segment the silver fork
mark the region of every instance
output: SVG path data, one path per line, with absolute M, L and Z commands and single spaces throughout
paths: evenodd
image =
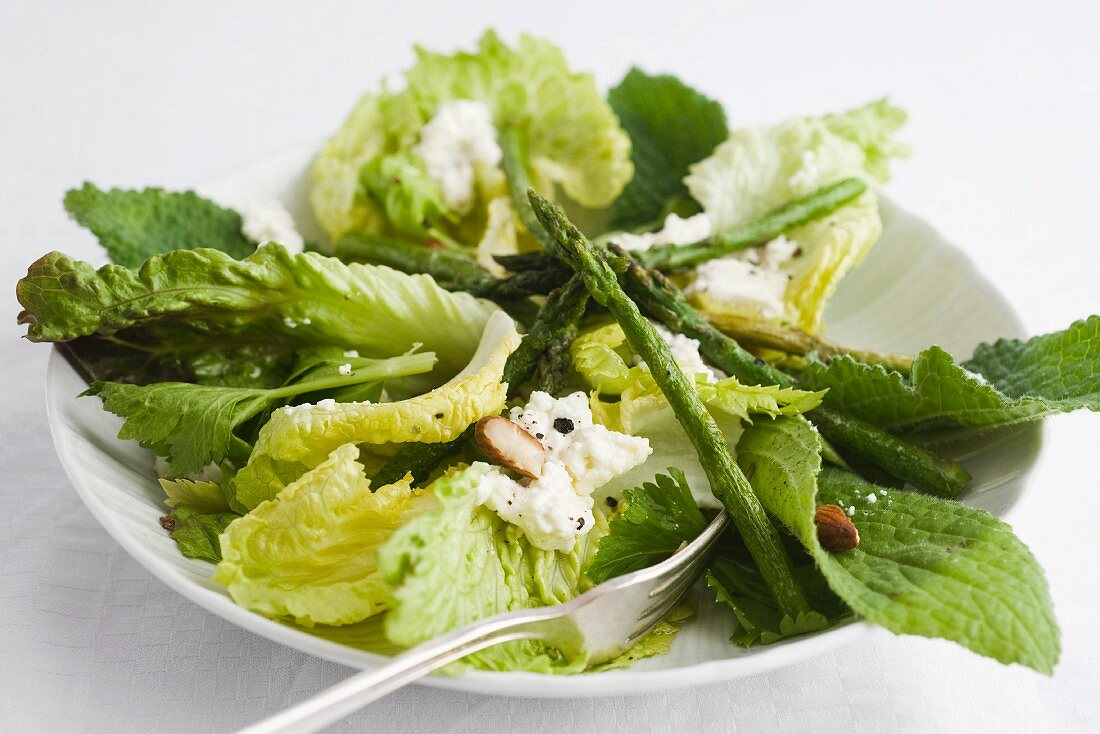
M 717 540 L 730 521 L 722 511 L 697 538 L 662 563 L 610 580 L 565 603 L 554 606 L 520 610 L 484 619 L 423 643 L 399 655 L 380 668 L 359 673 L 296 705 L 242 730 L 240 734 L 307 734 L 339 720 L 361 707 L 453 661 L 490 646 L 514 640 L 541 640 L 571 656 L 585 652 L 593 665 L 621 655 L 659 623 L 672 610 L 699 577 Z

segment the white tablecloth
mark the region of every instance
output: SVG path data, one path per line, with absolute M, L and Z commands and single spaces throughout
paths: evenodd
M 837 109 L 889 92 L 913 114 L 904 136 L 916 150 L 911 162 L 899 165 L 891 194 L 962 244 L 1017 306 L 1033 333 L 1056 329 L 1100 307 L 1094 279 L 1100 265 L 1100 185 L 1096 133 L 1100 126 L 1100 55 L 1094 38 L 1100 15 L 1087 3 L 960 6 L 956 3 L 701 4 L 465 2 L 447 10 L 406 2 L 342 4 L 6 2 L 0 8 L 0 270 L 9 320 L 17 310 L 11 287 L 29 262 L 50 248 L 86 257 L 95 252 L 92 240 L 65 219 L 59 203 L 64 190 L 88 178 L 102 185 L 187 187 L 286 144 L 320 137 L 335 127 L 359 92 L 408 64 L 413 40 L 441 48 L 470 42 L 484 26 L 544 34 L 560 42 L 575 65 L 593 69 L 602 84 L 613 83 L 631 62 L 676 73 L 723 100 L 734 124 L 762 123 L 789 114 Z M 346 677 L 348 669 L 280 647 L 204 612 L 150 577 L 103 532 L 78 502 L 53 453 L 42 400 L 46 348 L 21 342 L 10 319 L 0 349 L 3 420 L 0 426 L 0 731 L 226 732 Z M 1052 678 L 992 663 L 948 644 L 878 633 L 863 642 L 768 675 L 658 695 L 587 700 L 507 700 L 412 686 L 376 704 L 334 729 L 380 731 L 667 732 L 1094 731 L 1100 728 L 1100 628 L 1097 624 L 1098 415 L 1076 415 L 1055 420 L 1033 494 L 1014 525 L 1047 569 L 1064 634 L 1063 660 Z

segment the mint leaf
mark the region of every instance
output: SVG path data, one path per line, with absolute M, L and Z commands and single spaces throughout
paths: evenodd
M 812 363 L 803 373 L 801 383 L 810 389 L 828 389 L 824 403 L 897 433 L 927 435 L 934 440 L 940 432 L 957 439 L 961 433 L 978 433 L 1002 426 L 1078 409 L 1100 410 L 1100 315 L 1071 324 L 1067 330 L 1024 340 L 1004 340 L 978 346 L 973 359 L 960 366 L 944 350 L 934 346 L 922 351 L 913 362 L 909 378 L 877 366 L 864 365 L 848 357 L 835 358 L 827 365 Z
M 136 440 L 144 447 L 168 458 L 172 475 L 183 475 L 198 471 L 208 464 L 229 458 L 242 464 L 247 460 L 251 446 L 236 434 L 238 429 L 249 420 L 278 406 L 296 396 L 324 390 L 332 390 L 431 370 L 435 355 L 424 353 L 382 360 L 347 358 L 341 363 L 351 365 L 350 375 L 343 375 L 335 361 L 326 362 L 326 366 L 314 365 L 308 374 L 309 379 L 273 389 L 224 387 L 172 382 L 139 385 L 111 382 L 95 382 L 83 395 L 100 395 L 106 410 L 126 419 L 117 437 Z
M 637 68 L 632 68 L 618 86 L 608 92 L 608 101 L 632 140 L 631 157 L 635 171 L 633 177 L 611 208 L 613 227 L 629 229 L 652 223 L 660 218 L 670 206 L 692 201 L 683 180 L 690 165 L 710 155 L 716 146 L 728 137 L 729 129 L 725 114 L 719 103 L 706 97 L 671 75 L 649 75 Z
M 149 257 L 179 249 L 211 248 L 222 251 L 235 258 L 243 258 L 255 249 L 255 245 L 246 239 L 241 232 L 242 220 L 238 213 L 220 206 L 190 191 L 174 193 L 157 188 L 148 188 L 140 191 L 115 189 L 103 191 L 87 181 L 82 188 L 69 190 L 64 199 L 64 207 L 80 225 L 92 231 L 114 263 L 135 268 Z
M 948 639 L 1001 662 L 1023 664 L 1045 673 L 1051 672 L 1060 652 L 1059 635 L 1044 574 L 1031 553 L 1006 524 L 984 512 L 952 501 L 898 490 L 884 490 L 840 469 L 821 469 L 819 436 L 805 419 L 784 417 L 769 421 L 762 420 L 747 428 L 737 447 L 738 461 L 765 507 L 790 529 L 814 558 L 833 591 L 859 615 L 896 633 Z M 830 554 L 819 545 L 813 516 L 818 505 L 826 503 L 855 508 L 853 520 L 862 538 L 857 549 Z
M 669 467 L 669 476 L 657 475 L 653 482 L 644 483 L 640 488 L 628 489 L 623 492 L 623 508 L 621 514 L 610 522 L 609 534 L 601 539 L 595 560 L 587 574 L 596 583 L 651 566 L 668 558 L 685 542 L 690 542 L 706 528 L 706 522 L 695 501 L 682 471 Z

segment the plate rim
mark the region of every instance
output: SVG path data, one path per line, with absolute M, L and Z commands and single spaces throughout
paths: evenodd
M 466 671 L 458 675 L 435 674 L 416 681 L 419 685 L 504 697 L 570 698 L 641 694 L 737 679 L 773 670 L 834 649 L 870 634 L 876 626 L 856 619 L 825 631 L 755 650 L 752 655 L 713 660 L 678 667 L 649 670 L 626 669 L 568 676 L 514 671 Z M 50 355 L 45 376 L 45 397 L 48 423 L 54 448 L 64 471 L 84 505 L 103 528 L 137 562 L 161 582 L 205 610 L 249 632 L 310 655 L 358 669 L 369 669 L 383 664 L 389 658 L 309 634 L 236 605 L 229 596 L 203 587 L 144 550 L 138 540 L 121 527 L 80 472 L 67 443 L 61 439 L 61 402 L 75 398 L 58 394 L 59 371 L 73 369 L 55 347 Z M 984 275 L 967 253 L 943 236 L 933 225 L 880 192 L 882 203 L 925 224 L 986 288 L 1019 335 L 1026 332 L 1019 314 L 997 286 Z M 294 158 L 301 159 L 316 152 L 320 143 L 313 141 L 286 146 L 230 170 L 195 189 L 207 191 L 230 185 L 234 179 L 248 179 L 251 172 Z M 1044 422 L 1037 437 L 1038 447 L 1033 461 L 1020 475 L 1021 488 L 1018 498 L 999 518 L 1015 517 L 1032 494 L 1031 479 L 1043 463 L 1048 429 Z

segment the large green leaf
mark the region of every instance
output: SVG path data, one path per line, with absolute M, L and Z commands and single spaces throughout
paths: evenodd
M 833 359 L 828 365 L 813 362 L 803 374 L 802 384 L 818 389 L 828 389 L 825 403 L 894 432 L 925 435 L 930 439 L 943 432 L 952 438 L 1077 409 L 1100 410 L 1100 315 L 1071 324 L 1068 329 L 1026 340 L 1003 340 L 979 346 L 973 359 L 959 366 L 946 351 L 934 346 L 922 351 L 914 361 L 908 378 L 879 366 L 866 365 L 845 357 Z
M 19 315 L 32 341 L 64 341 L 91 334 L 110 336 L 122 330 L 142 328 L 145 349 L 183 342 L 198 351 L 241 344 L 305 347 L 329 345 L 358 350 L 366 357 L 390 357 L 405 354 L 417 344 L 438 355 L 433 384 L 441 383 L 469 362 L 494 306 L 465 294 L 447 292 L 426 275 L 407 275 L 379 265 L 349 264 L 314 253 L 291 254 L 281 246 L 268 243 L 242 261 L 211 249 L 181 250 L 150 258 L 137 270 L 110 264 L 100 269 L 53 251 L 36 262 L 17 286 L 17 295 L 25 310 Z
M 81 188 L 68 191 L 64 201 L 65 208 L 78 223 L 92 231 L 105 249 L 113 262 L 127 267 L 137 267 L 149 257 L 178 249 L 211 248 L 220 250 L 236 258 L 244 258 L 256 248 L 241 232 L 242 218 L 238 213 L 220 206 L 190 191 L 175 193 L 152 187 L 141 191 L 113 189 L 105 192 L 88 182 Z
M 408 480 L 372 489 L 354 445 L 348 444 L 337 449 L 321 464 L 278 492 L 275 497 L 229 525 L 221 538 L 222 561 L 218 565 L 213 579 L 225 586 L 236 603 L 271 618 L 292 620 L 301 625 L 339 625 L 359 622 L 383 610 L 387 589 L 378 566 L 377 549 L 410 518 L 435 506 L 434 498 L 410 487 Z
M 672 75 L 649 75 L 637 68 L 632 68 L 620 83 L 608 92 L 608 101 L 632 141 L 631 159 L 634 165 L 634 176 L 612 207 L 612 224 L 619 229 L 631 229 L 658 221 L 671 205 L 690 199 L 684 180 L 690 165 L 708 157 L 717 145 L 727 138 L 729 131 L 725 113 L 720 103 L 706 97 Z
M 832 590 L 859 615 L 894 632 L 947 639 L 1005 663 L 1019 663 L 1049 674 L 1059 656 L 1059 635 L 1044 574 L 1029 550 L 1003 522 L 982 511 L 949 500 L 872 485 L 841 469 L 821 468 L 819 435 L 804 418 L 781 417 L 772 421 L 760 421 L 746 430 L 737 447 L 738 461 L 764 506 L 796 535 L 815 560 Z M 814 518 L 817 505 L 829 503 L 848 508 L 861 537 L 858 548 L 832 554 L 818 543 Z

